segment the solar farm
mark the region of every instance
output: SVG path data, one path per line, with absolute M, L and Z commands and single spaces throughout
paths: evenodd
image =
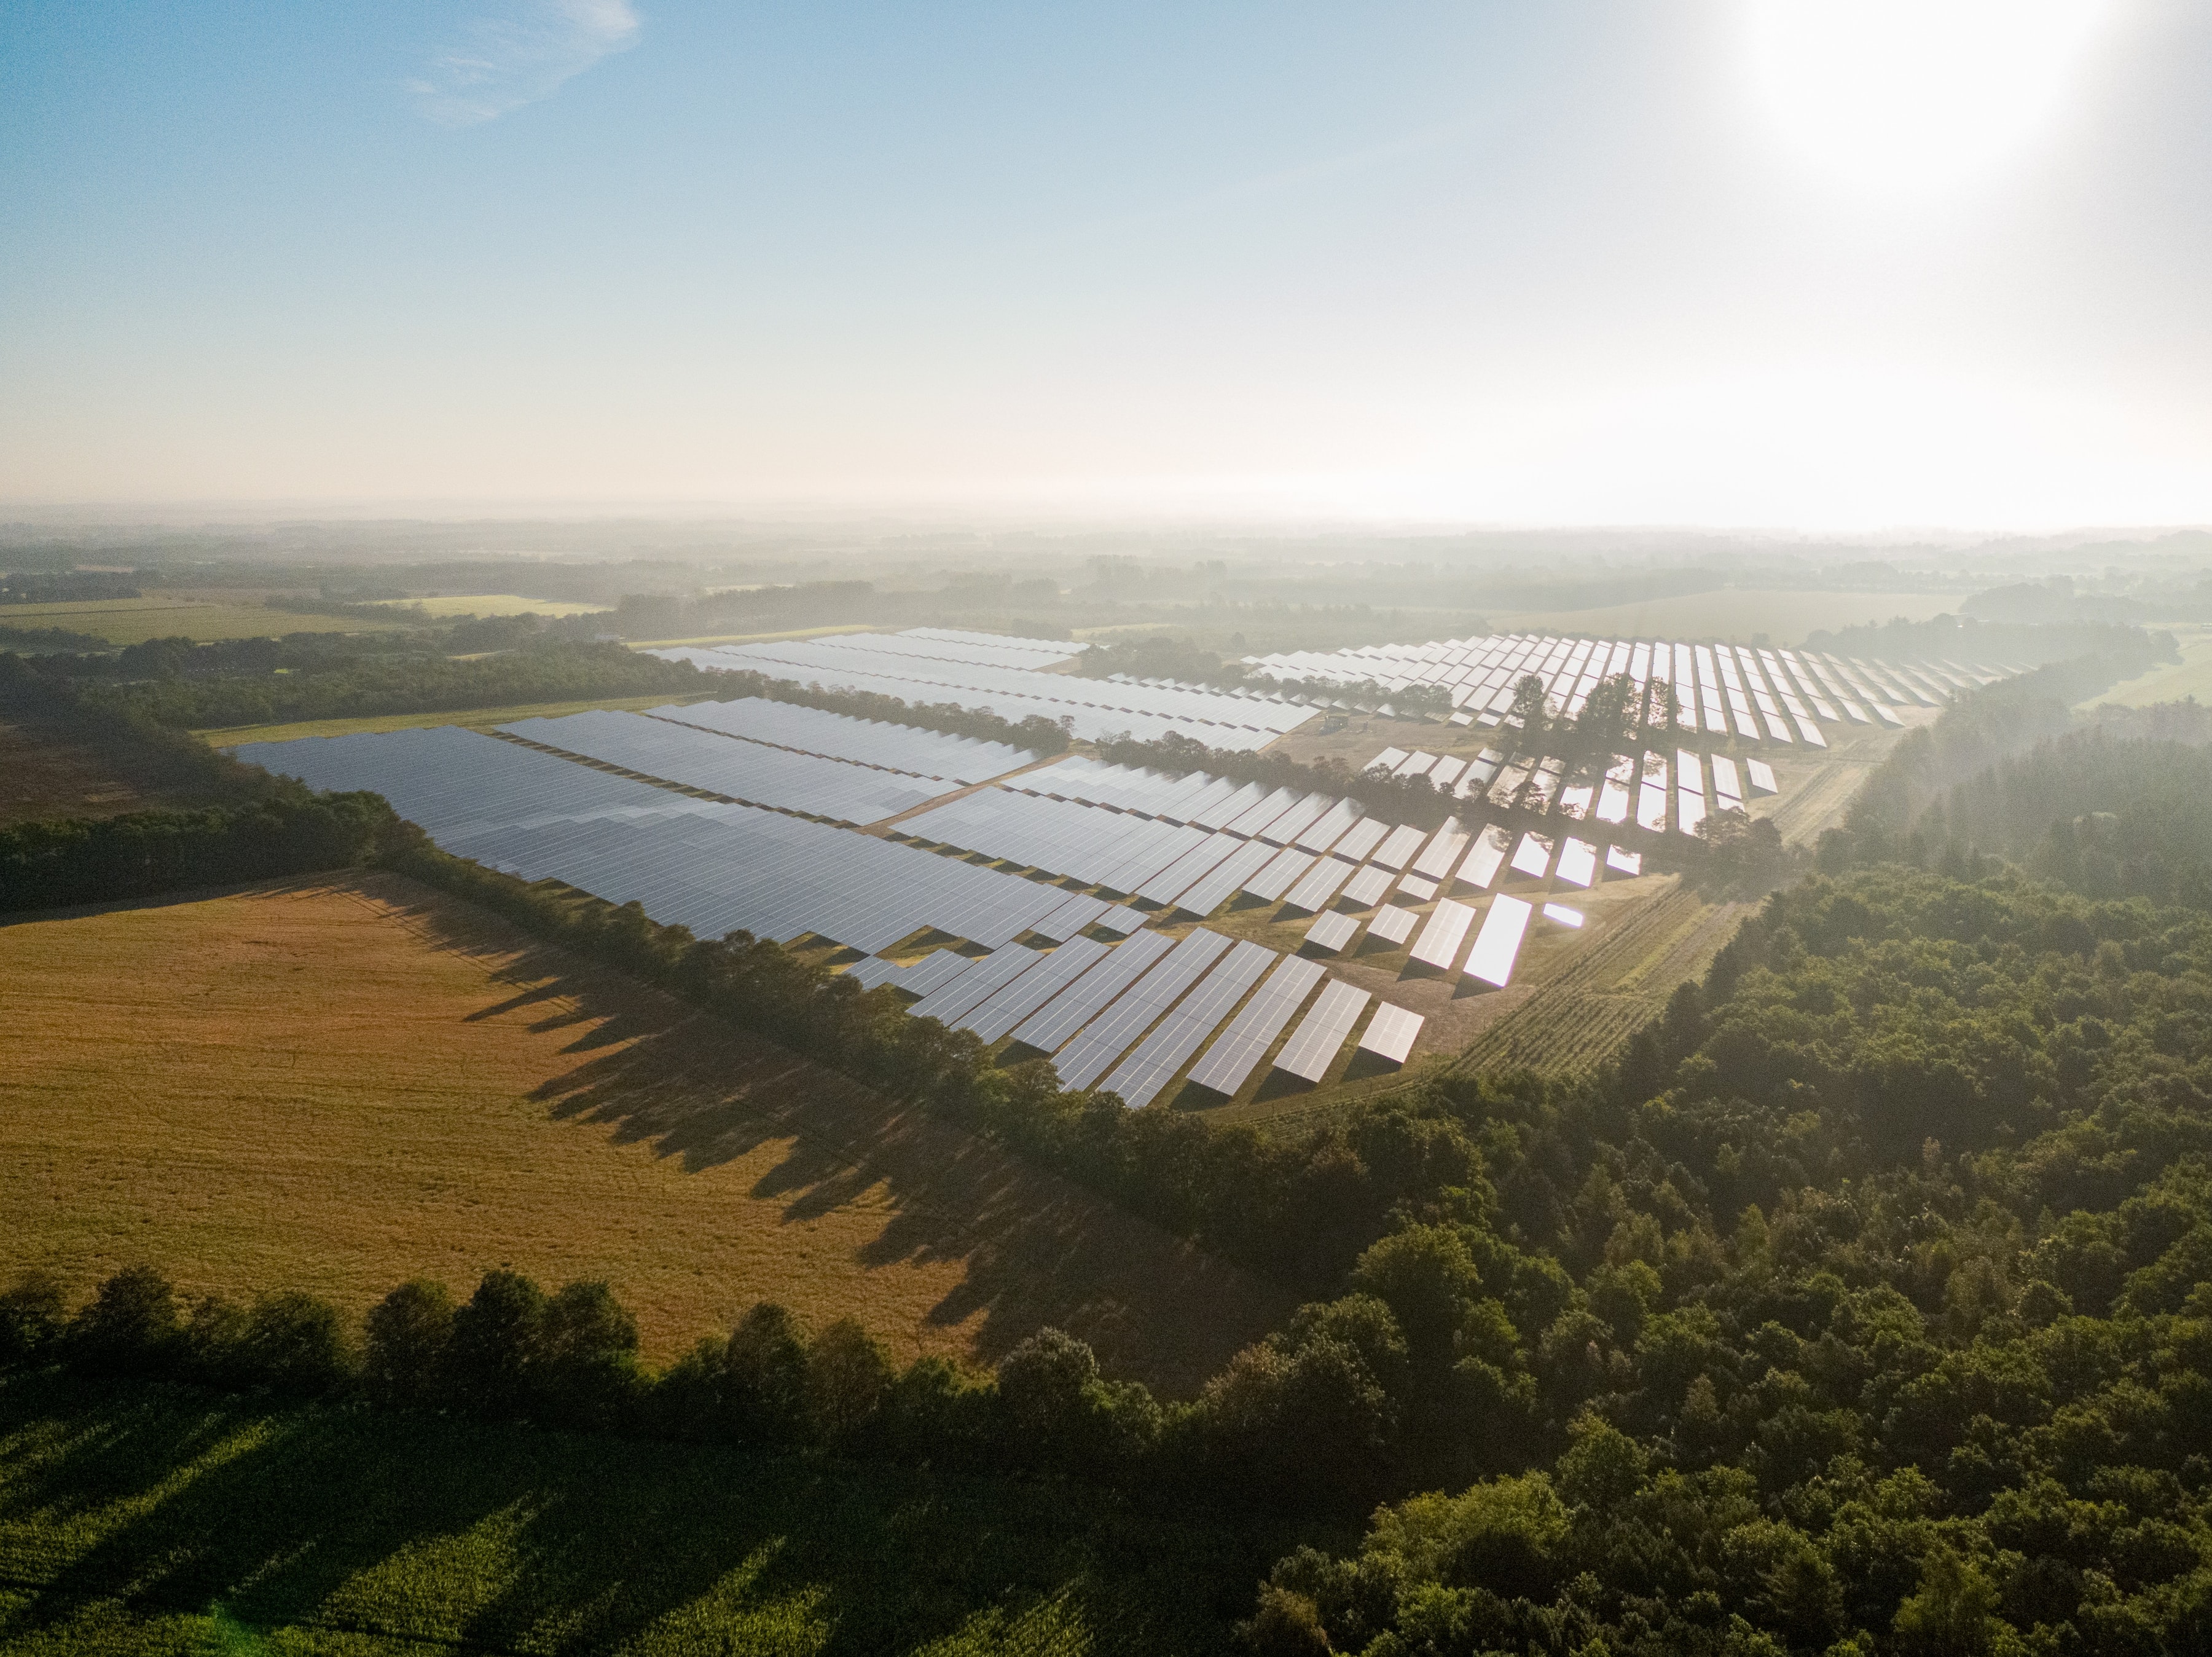
M 450 727 L 247 745 L 237 755 L 324 789 L 374 789 L 448 850 L 532 880 L 551 880 L 711 938 L 741 931 L 797 947 L 1015 1059 L 1048 1057 L 1066 1087 L 1108 1088 L 1133 1108 L 1165 1099 L 1188 1108 L 1317 1086 L 1396 1065 L 1441 1041 L 1421 1010 L 1512 985 L 1532 938 L 1576 944 L 1600 886 L 1640 879 L 1646 857 L 1723 811 L 1749 811 L 1783 791 L 1775 765 L 1850 730 L 1900 731 L 1958 692 L 2013 670 L 1975 662 L 1878 663 L 1797 650 L 1514 636 L 1255 658 L 1247 667 L 1285 684 L 1279 693 L 1067 673 L 1079 645 L 923 629 L 660 653 L 787 680 L 1053 719 L 1080 739 L 1177 731 L 1231 752 L 1258 751 L 1340 704 L 1314 688 L 1448 686 L 1452 707 L 1429 747 L 1384 746 L 1359 763 L 1432 783 L 1450 814 L 1436 828 L 1392 821 L 1340 795 L 1027 750 L 758 698 L 521 720 L 487 733 Z M 1511 715 L 1515 687 L 1533 673 L 1571 718 L 1602 679 L 1626 673 L 1637 690 L 1624 751 L 1568 760 L 1527 740 Z

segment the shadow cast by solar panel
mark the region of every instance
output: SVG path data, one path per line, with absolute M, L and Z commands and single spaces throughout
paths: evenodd
M 856 1251 L 856 1263 L 868 1268 L 951 1262 L 964 1267 L 963 1279 L 926 1314 L 928 1324 L 946 1328 L 981 1316 L 974 1335 L 976 1358 L 990 1363 L 1044 1324 L 1065 1328 L 1091 1343 L 1109 1371 L 1188 1392 L 1291 1311 L 1292 1297 L 1129 1215 L 1099 1197 L 1007 1152 L 655 991 L 550 947 L 524 940 L 525 947 L 493 970 L 495 981 L 517 989 L 474 1017 L 559 1003 L 564 1011 L 538 1027 L 589 1026 L 565 1051 L 580 1062 L 529 1095 L 556 1120 L 598 1127 L 617 1145 L 639 1145 L 696 1173 L 771 1149 L 775 1161 L 747 1188 L 748 1197 L 778 1204 L 785 1223 L 805 1223 L 861 1199 L 889 1203 L 882 1229 Z M 444 944 L 470 948 L 514 947 L 517 934 L 428 892 L 402 908 L 407 920 Z M 398 882 L 379 894 L 398 900 Z

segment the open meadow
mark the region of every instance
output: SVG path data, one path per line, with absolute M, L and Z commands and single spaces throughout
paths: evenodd
M 9 605 L 0 610 L 0 625 L 24 629 L 59 629 L 102 638 L 112 645 L 125 646 L 159 637 L 186 637 L 198 643 L 279 636 L 299 632 L 356 632 L 408 625 L 404 620 L 385 623 L 281 611 L 258 605 L 202 601 L 176 596 L 150 595 L 141 598 Z
M 131 907 L 37 914 L 0 927 L 0 1002 L 9 1008 L 10 1058 L 0 1094 L 0 1273 L 46 1267 L 80 1295 L 125 1264 L 156 1264 L 191 1295 L 304 1288 L 356 1314 L 405 1277 L 430 1275 L 464 1295 L 484 1269 L 505 1264 L 547 1282 L 605 1277 L 640 1319 L 647 1358 L 664 1362 L 761 1298 L 781 1300 L 812 1325 L 856 1317 L 903 1360 L 929 1353 L 986 1364 L 1044 1324 L 1091 1342 L 1109 1371 L 1186 1392 L 1286 1314 L 1286 1297 L 1052 1175 L 613 974 L 592 968 L 398 876 L 290 881 Z

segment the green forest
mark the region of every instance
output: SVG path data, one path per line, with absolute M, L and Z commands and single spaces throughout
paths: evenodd
M 236 844 L 387 862 L 1001 1140 L 1300 1294 L 1297 1315 L 1182 1400 L 1103 1375 L 1081 1343 L 1042 1331 L 988 1377 L 890 1365 L 856 1329 L 803 1330 L 770 1304 L 657 1374 L 604 1284 L 547 1289 L 495 1270 L 463 1304 L 403 1285 L 358 1328 L 275 1284 L 252 1306 L 179 1305 L 156 1270 L 121 1275 L 80 1307 L 31 1280 L 1 1298 L 0 1636 L 35 1648 L 145 1649 L 210 1637 L 208 1604 L 305 1648 L 409 1636 L 512 1649 L 1069 1650 L 1759 1657 L 2195 1653 L 2212 1648 L 2212 923 L 2206 904 L 2212 719 L 2194 706 L 2069 716 L 2099 667 L 2065 662 L 1984 691 L 1899 745 L 1796 884 L 1768 896 L 1711 966 L 1594 1077 L 1430 1069 L 1300 1134 L 1273 1136 L 1057 1087 L 1044 1065 L 995 1069 L 978 1045 L 751 939 L 711 942 L 451 860 L 362 804 L 264 803 Z M 714 1487 L 699 1532 L 622 1480 L 626 1457 L 675 1488 Z M 418 1573 L 380 1592 L 301 1564 L 317 1548 Z M 374 1498 L 361 1517 L 294 1493 L 307 1464 Z M 637 1518 L 605 1538 L 562 1514 L 586 1498 Z M 100 868 L 87 841 L 49 848 L 55 870 Z M 232 1441 L 255 1447 L 218 1478 L 198 1470 Z M 207 1503 L 223 1490 L 253 1521 L 233 1531 Z M 769 1489 L 740 1522 L 724 1493 Z M 442 1455 L 425 1495 L 404 1469 Z

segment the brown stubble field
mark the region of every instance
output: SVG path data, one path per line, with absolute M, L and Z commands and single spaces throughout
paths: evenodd
M 0 1270 L 52 1269 L 79 1295 L 125 1263 L 158 1264 L 192 1295 L 304 1288 L 356 1313 L 407 1276 L 434 1276 L 464 1295 L 483 1269 L 507 1263 L 547 1282 L 605 1276 L 639 1315 L 648 1356 L 664 1362 L 758 1299 L 781 1299 L 813 1324 L 856 1316 L 903 1358 L 930 1352 L 986 1364 L 1043 1323 L 1091 1340 L 1108 1368 L 1182 1392 L 1288 1313 L 1289 1296 L 1006 1153 L 394 875 L 292 881 L 133 907 L 59 912 L 0 924 L 0 1003 L 8 1008 L 0 1107 Z

